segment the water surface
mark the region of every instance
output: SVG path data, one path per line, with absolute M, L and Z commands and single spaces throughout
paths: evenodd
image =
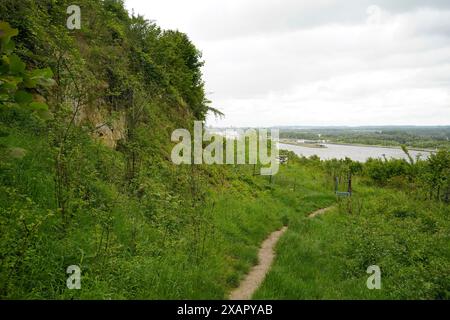
M 383 158 L 383 154 L 386 158 L 407 159 L 406 154 L 399 148 L 393 148 L 370 146 L 344 145 L 332 144 L 325 144 L 326 148 L 315 148 L 279 143 L 279 149 L 289 150 L 294 152 L 298 155 L 308 157 L 315 155 L 319 156 L 323 160 L 328 160 L 334 158 L 339 159 L 343 159 L 346 157 L 356 161 L 364 162 L 369 158 Z M 431 152 L 410 150 L 410 154 L 414 159 L 418 154 L 423 159 L 427 158 Z

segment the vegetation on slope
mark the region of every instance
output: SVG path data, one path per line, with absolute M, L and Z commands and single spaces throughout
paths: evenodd
M 308 176 L 324 171 L 331 188 L 331 182 L 337 176 L 341 182 L 340 189 L 345 188 L 347 176 L 352 173 L 352 198 L 339 199 L 333 210 L 313 218 L 306 217 L 312 211 L 309 206 L 303 207 L 303 215 L 290 216 L 289 229 L 276 247 L 278 255 L 276 262 L 262 285 L 252 298 L 259 299 L 450 299 L 450 210 L 448 197 L 450 178 L 450 153 L 443 150 L 429 160 L 410 163 L 404 160 L 369 160 L 366 164 L 355 163 L 348 159 L 321 161 L 314 157 L 298 159 L 290 152 L 291 167 L 301 166 L 290 170 L 309 172 Z M 373 265 L 381 267 L 382 290 L 369 290 L 365 285 L 370 274 L 366 273 L 367 268 Z M 445 195 L 441 194 L 443 189 L 447 190 Z M 433 175 L 437 180 L 429 179 Z
M 266 223 L 249 214 L 268 201 L 256 193 L 264 186 L 237 182 L 243 173 L 222 168 L 174 166 L 170 161 L 170 135 L 174 128 L 191 128 L 193 120 L 203 120 L 209 108 L 203 89 L 200 53 L 183 33 L 175 31 L 166 31 L 138 16 L 128 16 L 121 1 L 108 0 L 102 1 L 86 0 L 77 2 L 82 9 L 82 29 L 70 31 L 66 27 L 68 1 L 1 1 L 0 16 L 12 25 L 10 34 L 5 32 L 7 24 L 2 24 L 2 36 L 13 37 L 16 48 L 7 47 L 16 62 L 12 68 L 2 45 L 2 60 L 6 67 L 1 69 L 2 90 L 15 99 L 15 89 L 22 90 L 28 104 L 21 103 L 23 99 L 10 102 L 2 98 L 0 105 L 1 152 L 0 157 L 0 296 L 4 298 L 67 298 L 73 296 L 87 298 L 155 298 L 222 297 L 239 270 L 234 263 L 224 263 L 234 253 L 239 265 L 252 258 L 241 237 L 249 237 L 247 246 L 256 246 L 262 236 L 281 221 L 275 218 L 277 210 L 267 215 Z M 30 73 L 40 68 L 52 71 L 54 80 L 50 87 L 36 86 L 6 88 L 4 78 L 14 76 L 15 65 L 20 65 L 19 73 Z M 241 224 L 222 224 L 219 213 L 234 202 L 213 198 L 220 189 L 238 190 L 242 197 L 248 196 L 247 205 L 239 204 L 235 211 L 243 213 Z M 74 263 L 82 268 L 83 290 L 71 291 L 66 288 L 66 268 Z M 48 109 L 45 114 L 34 111 L 30 95 Z M 246 236 L 239 233 L 240 227 L 248 228 Z M 49 79 L 52 74 L 46 71 L 40 78 Z
M 2 88 L 14 99 L 16 89 L 26 92 L 28 104 L 3 100 L 0 104 L 0 297 L 33 299 L 90 298 L 100 299 L 115 298 L 223 298 L 255 261 L 259 244 L 268 233 L 281 226 L 291 208 L 275 198 L 269 180 L 253 174 L 254 166 L 176 166 L 170 160 L 170 136 L 174 128 L 191 128 L 194 120 L 203 120 L 209 108 L 203 89 L 200 53 L 183 33 L 162 30 L 153 23 L 136 16 L 129 17 L 121 1 L 79 0 L 82 11 L 82 29 L 71 31 L 66 29 L 68 1 L 7 1 L 0 3 L 0 15 L 12 25 L 15 57 L 25 69 L 20 71 L 47 70 L 40 78 L 50 86 L 3 87 L 3 79 L 12 75 L 9 67 L 1 69 Z M 82 270 L 82 290 L 68 290 L 66 268 L 77 264 Z M 42 104 L 42 113 L 33 109 L 28 94 Z
M 13 28 L 1 23 L 2 57 L 0 72 L 0 298 L 93 298 L 97 299 L 120 298 L 224 298 L 255 262 L 259 244 L 269 233 L 286 223 L 291 227 L 280 245 L 280 258 L 257 297 L 371 297 L 353 290 L 367 263 L 381 264 L 391 288 L 390 298 L 409 297 L 448 298 L 448 204 L 448 152 L 441 152 L 429 161 L 370 161 L 364 165 L 348 161 L 321 162 L 317 159 L 298 159 L 290 153 L 288 164 L 272 179 L 254 175 L 254 166 L 177 166 L 170 162 L 170 135 L 175 128 L 191 128 L 193 120 L 203 120 L 211 108 L 205 96 L 201 74 L 201 54 L 185 35 L 177 31 L 166 31 L 138 16 L 129 16 L 119 0 L 79 0 L 82 11 L 82 29 L 70 31 L 66 28 L 66 9 L 71 3 L 64 0 L 5 0 L 0 3 L 0 14 Z M 333 183 L 335 176 L 343 178 L 350 171 L 361 178 L 355 186 L 355 202 L 367 202 L 367 207 L 347 204 L 328 220 L 306 221 L 303 217 L 313 210 L 334 204 Z M 312 282 L 299 263 L 305 251 L 319 256 L 319 260 L 311 259 L 309 267 L 321 270 L 320 279 L 330 279 L 338 269 L 338 283 L 349 282 L 349 290 L 339 296 Z M 66 286 L 66 267 L 79 264 L 82 271 L 82 290 L 69 290 Z M 332 229 L 349 235 L 344 240 L 333 238 Z M 303 277 L 312 290 L 305 292 L 297 282 Z M 321 269 L 319 263 L 337 262 L 338 266 Z M 407 272 L 414 273 L 414 280 L 409 282 Z

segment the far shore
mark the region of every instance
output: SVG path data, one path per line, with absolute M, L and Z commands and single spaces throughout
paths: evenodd
M 354 146 L 369 147 L 382 148 L 397 149 L 401 149 L 401 146 L 391 146 L 371 144 L 352 143 L 330 142 L 325 142 L 327 143 L 323 143 L 326 149 L 326 145 L 333 145 Z M 311 148 L 324 148 L 314 144 L 307 144 L 294 142 L 282 141 L 280 139 L 279 143 L 292 145 Z M 433 152 L 437 152 L 437 149 L 427 149 L 407 146 L 407 149 L 412 151 L 416 151 L 421 152 L 419 151 L 432 153 Z
M 384 148 L 397 149 L 401 149 L 401 146 L 396 146 L 374 145 L 365 144 L 355 143 L 345 143 L 333 142 L 329 142 L 325 144 L 336 145 L 341 145 L 354 146 L 371 147 Z M 437 152 L 437 149 L 428 149 L 413 147 L 407 146 L 407 149 L 413 151 L 433 152 Z
M 285 141 L 284 139 L 280 139 L 279 143 L 287 144 L 304 147 L 313 148 L 326 148 L 325 143 L 304 143 L 292 141 Z M 284 141 L 281 141 L 282 140 Z

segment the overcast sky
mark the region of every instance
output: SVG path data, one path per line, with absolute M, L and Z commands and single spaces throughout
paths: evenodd
M 209 0 L 126 0 L 126 6 L 166 29 L 177 29 L 186 33 L 202 52 L 205 63 L 203 71 L 209 98 L 214 106 L 225 113 L 225 119 L 215 120 L 213 116 L 208 118 L 208 124 L 218 126 L 328 125 L 450 125 L 450 0 L 425 1 L 407 0 Z

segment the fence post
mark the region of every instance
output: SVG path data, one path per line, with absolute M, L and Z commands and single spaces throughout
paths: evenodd
M 338 189 L 338 185 L 339 181 L 338 183 L 338 178 L 336 175 L 335 180 L 335 193 L 337 193 Z
M 350 172 L 348 180 L 348 192 L 351 197 L 352 194 L 352 176 Z

